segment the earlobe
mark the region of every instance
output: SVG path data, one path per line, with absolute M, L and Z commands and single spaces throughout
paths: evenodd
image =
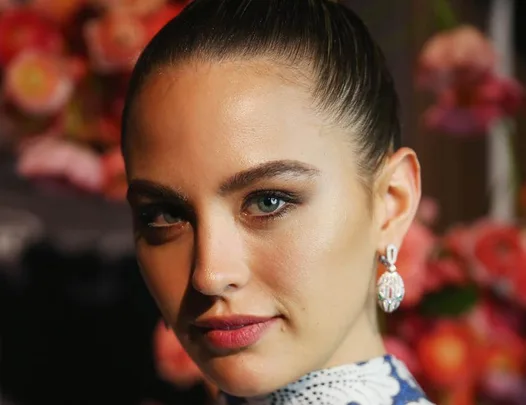
M 379 179 L 378 197 L 382 200 L 380 206 L 383 212 L 379 214 L 381 234 L 379 250 L 382 251 L 387 245 L 391 244 L 400 247 L 404 237 L 415 216 L 420 200 L 421 195 L 420 166 L 416 153 L 412 149 L 406 148 L 401 148 L 389 157 L 384 167 Z

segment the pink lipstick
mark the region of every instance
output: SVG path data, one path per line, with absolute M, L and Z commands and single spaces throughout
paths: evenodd
M 258 342 L 269 328 L 278 318 L 272 317 L 259 317 L 244 315 L 236 315 L 238 316 L 218 317 L 213 317 L 207 318 L 194 322 L 194 326 L 198 329 L 208 344 L 217 349 L 230 350 L 241 349 L 252 345 Z

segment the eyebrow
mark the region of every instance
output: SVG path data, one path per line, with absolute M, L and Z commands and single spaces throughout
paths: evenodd
M 188 198 L 184 194 L 172 188 L 153 181 L 142 179 L 135 179 L 130 181 L 127 192 L 127 200 L 130 202 L 139 196 L 153 199 L 164 200 L 173 200 L 182 203 L 188 203 Z
M 278 160 L 264 163 L 238 173 L 229 178 L 220 185 L 219 192 L 224 195 L 243 189 L 259 181 L 282 176 L 301 177 L 314 177 L 320 175 L 320 170 L 312 166 L 299 161 L 291 160 Z M 138 196 L 148 197 L 154 199 L 166 199 L 175 200 L 181 203 L 187 203 L 189 198 L 182 193 L 175 189 L 150 180 L 138 179 L 130 180 L 127 195 L 129 201 Z
M 263 163 L 254 167 L 238 173 L 229 178 L 219 188 L 221 194 L 226 194 L 243 189 L 258 181 L 269 179 L 281 176 L 302 177 L 314 177 L 320 174 L 319 170 L 313 166 L 304 163 L 299 161 L 291 160 L 280 160 Z

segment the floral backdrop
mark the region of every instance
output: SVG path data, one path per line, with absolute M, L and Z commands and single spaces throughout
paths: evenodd
M 187 1 L 147 0 L 34 0 L 28 1 L 0 0 L 0 72 L 1 78 L 0 113 L 0 148 L 15 152 L 18 174 L 38 184 L 66 187 L 78 193 L 95 193 L 111 200 L 123 200 L 125 192 L 124 167 L 119 148 L 120 120 L 125 92 L 131 70 L 139 54 L 151 37 L 170 19 L 179 13 Z M 433 400 L 442 405 L 501 404 L 526 404 L 526 230 L 521 223 L 500 223 L 485 217 L 471 224 L 456 224 L 444 232 L 437 232 L 434 227 L 441 210 L 434 201 L 424 198 L 417 217 L 404 242 L 399 255 L 398 268 L 406 283 L 406 296 L 399 311 L 381 319 L 387 349 L 404 360 Z M 460 139 L 486 135 L 497 122 L 510 122 L 524 108 L 522 85 L 512 78 L 502 77 L 495 72 L 499 55 L 487 37 L 473 26 L 459 24 L 446 1 L 437 1 L 437 13 L 443 29 L 425 43 L 417 63 L 416 86 L 433 100 L 421 119 L 425 127 Z M 199 371 L 182 350 L 173 334 L 160 322 L 153 336 L 157 369 L 161 377 L 179 386 L 189 386 L 202 379 Z M 526 208 L 526 187 L 520 188 L 520 179 L 516 178 L 517 203 Z M 518 135 L 511 130 L 510 143 Z
M 169 2 L 162 0 L 135 1 L 123 0 L 37 0 L 24 2 L 0 0 L 0 64 L 2 83 L 0 106 L 1 147 L 14 149 L 18 157 L 17 171 L 21 175 L 38 182 L 55 183 L 72 187 L 81 192 L 98 193 L 110 199 L 122 199 L 125 191 L 122 160 L 119 151 L 120 119 L 128 79 L 135 62 L 144 46 L 159 29 L 183 8 L 185 1 Z

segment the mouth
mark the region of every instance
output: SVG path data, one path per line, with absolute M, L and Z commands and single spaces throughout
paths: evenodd
M 259 317 L 243 315 L 238 316 L 220 317 L 207 318 L 194 322 L 193 325 L 199 334 L 212 349 L 227 350 L 237 350 L 249 347 L 257 343 L 266 333 L 271 326 L 277 321 L 278 317 Z

